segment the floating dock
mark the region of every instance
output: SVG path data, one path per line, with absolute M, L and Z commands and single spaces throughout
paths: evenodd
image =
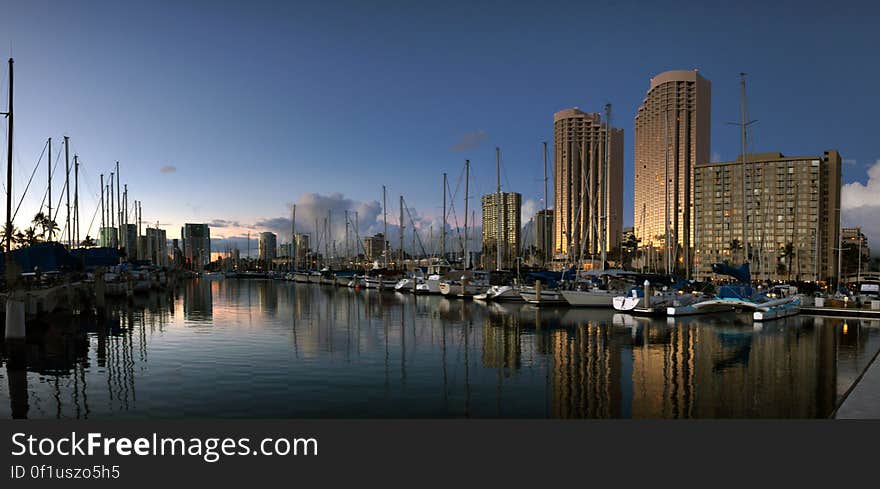
M 835 317 L 848 317 L 855 318 L 880 319 L 880 310 L 860 308 L 820 307 L 804 307 L 802 306 L 800 310 L 802 314 Z

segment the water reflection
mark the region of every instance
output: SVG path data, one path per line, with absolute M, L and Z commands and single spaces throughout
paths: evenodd
M 537 308 L 527 305 L 470 303 L 442 298 L 256 280 L 190 281 L 169 293 L 138 296 L 134 302 L 115 305 L 106 316 L 48 320 L 29 328 L 28 341 L 3 343 L 0 374 L 0 417 L 28 418 L 177 417 L 461 417 L 688 418 L 739 417 L 810 418 L 827 416 L 880 346 L 880 321 L 797 317 L 755 326 L 746 314 L 652 320 L 587 309 Z

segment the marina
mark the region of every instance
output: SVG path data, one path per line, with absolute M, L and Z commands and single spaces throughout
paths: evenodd
M 295 417 L 660 418 L 820 418 L 830 416 L 880 349 L 880 320 L 796 316 L 764 323 L 753 322 L 750 314 L 734 313 L 676 318 L 643 318 L 605 309 L 546 306 L 506 302 L 495 303 L 407 293 L 263 279 L 186 279 L 166 289 L 136 295 L 131 301 L 108 299 L 106 315 L 53 316 L 29 323 L 26 341 L 5 341 L 0 372 L 0 417 L 57 418 Z

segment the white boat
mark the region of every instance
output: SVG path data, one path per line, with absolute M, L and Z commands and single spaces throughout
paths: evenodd
M 221 280 L 225 278 L 225 273 L 221 272 L 201 272 L 200 278 L 207 280 Z
M 520 291 L 520 295 L 523 300 L 531 304 L 542 305 L 563 305 L 567 303 L 559 291 L 551 289 L 542 289 L 539 297 L 534 287 L 523 287 Z
M 619 295 L 619 291 L 609 290 L 595 288 L 591 288 L 586 290 L 561 290 L 560 293 L 568 304 L 575 307 L 611 307 L 615 296 Z
M 676 306 L 668 306 L 666 309 L 667 316 L 680 316 L 729 312 L 734 311 L 737 304 L 733 303 L 730 299 L 708 298 L 691 304 Z
M 484 293 L 474 296 L 474 300 L 493 301 L 502 301 L 521 302 L 524 300 L 521 295 L 518 287 L 511 285 L 492 285 Z
M 692 304 L 699 299 L 693 294 L 686 294 L 680 293 L 674 290 L 658 290 L 653 292 L 648 298 L 647 303 L 645 300 L 643 287 L 635 287 L 630 290 L 629 294 L 622 296 L 616 296 L 613 300 L 613 306 L 615 310 L 632 314 L 645 315 L 665 315 L 669 306 L 683 306 Z
M 489 276 L 488 272 L 482 271 L 466 271 L 454 272 L 449 273 L 452 277 L 442 281 L 439 284 L 440 293 L 446 297 L 459 298 L 471 298 L 479 294 L 489 286 Z
M 753 312 L 753 320 L 758 321 L 768 321 L 796 315 L 800 313 L 801 300 L 799 296 L 794 296 L 770 301 L 761 305 L 758 309 Z
M 441 260 L 433 263 L 428 267 L 427 276 L 423 283 L 416 283 L 414 292 L 417 294 L 441 294 L 440 285 L 443 280 L 445 275 L 450 271 L 451 267 L 447 262 Z
M 295 282 L 302 283 L 308 283 L 309 281 L 309 272 L 305 271 L 297 271 L 293 273 L 293 279 Z
M 379 276 L 375 276 L 371 277 L 369 276 L 364 278 L 364 284 L 365 288 L 369 289 L 386 290 L 393 290 L 398 281 L 398 280 L 394 278 L 388 279 Z
M 313 272 L 309 272 L 307 277 L 308 283 L 320 283 L 321 279 L 321 273 L 317 271 L 311 271 Z
M 425 281 L 423 273 L 421 269 L 417 269 L 417 270 L 409 274 L 410 275 L 401 279 L 394 285 L 394 290 L 401 292 L 414 292 L 418 284 Z
M 412 291 L 415 287 L 415 278 L 408 277 L 399 280 L 394 286 L 394 290 L 400 292 L 408 292 Z

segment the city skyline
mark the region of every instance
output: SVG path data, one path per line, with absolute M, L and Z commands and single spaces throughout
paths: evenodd
M 453 189 L 465 157 L 471 159 L 471 209 L 477 209 L 477 196 L 494 190 L 494 146 L 502 147 L 502 189 L 523 194 L 523 224 L 543 207 L 542 141 L 552 141 L 552 113 L 573 105 L 596 111 L 607 102 L 614 106 L 612 125 L 632 135 L 634 118 L 649 78 L 668 70 L 697 69 L 712 82 L 712 161 L 733 161 L 739 154 L 739 130 L 725 123 L 739 119 L 738 72 L 748 72 L 749 116 L 760 121 L 754 128 L 755 151 L 778 150 L 786 154 L 815 154 L 832 147 L 843 153 L 843 225 L 862 227 L 871 242 L 880 240 L 877 205 L 869 205 L 873 189 L 880 185 L 880 151 L 867 136 L 876 133 L 878 102 L 872 87 L 878 68 L 860 61 L 871 53 L 869 15 L 854 16 L 843 6 L 830 13 L 809 4 L 795 14 L 777 7 L 761 8 L 764 18 L 786 15 L 786 25 L 757 22 L 738 11 L 691 12 L 678 18 L 649 7 L 591 8 L 602 44 L 588 47 L 583 34 L 558 31 L 552 11 L 534 15 L 526 5 L 507 8 L 493 36 L 477 33 L 490 14 L 470 6 L 442 13 L 415 6 L 384 16 L 371 14 L 372 29 L 353 23 L 364 12 L 355 4 L 341 12 L 319 5 L 200 8 L 189 4 L 154 10 L 145 6 L 122 10 L 97 2 L 81 6 L 3 1 L 1 10 L 10 17 L 9 29 L 0 34 L 0 54 L 16 57 L 15 196 L 19 196 L 48 136 L 56 152 L 64 133 L 71 137 L 71 158 L 78 153 L 82 165 L 81 212 L 87 224 L 96 202 L 99 173 L 109 174 L 118 159 L 131 196 L 143 202 L 145 223 L 161 222 L 172 238 L 186 221 L 212 224 L 215 251 L 222 251 L 227 237 L 268 230 L 289 241 L 289 202 L 299 205 L 298 231 L 309 230 L 308 209 L 321 216 L 328 210 L 360 210 L 364 235 L 381 231 L 381 185 L 388 185 L 389 203 L 402 193 L 423 230 L 440 222 L 440 173 L 448 171 Z M 669 33 L 669 48 L 647 59 L 638 54 L 644 43 L 666 29 L 659 23 L 700 25 L 695 34 Z M 624 226 L 633 226 L 633 138 L 624 136 Z M 21 228 L 38 209 L 41 193 L 30 190 L 17 224 Z M 826 36 L 806 36 L 803 29 L 821 20 Z M 562 66 L 573 66 L 573 77 L 547 76 Z M 586 76 L 598 62 L 610 67 L 603 76 Z M 815 70 L 821 64 L 833 67 L 833 76 Z M 828 113 L 836 114 L 832 123 L 815 123 Z M 455 201 L 460 225 L 463 191 Z M 575 16 L 587 14 L 577 6 L 565 6 Z M 429 17 L 434 28 L 425 32 L 419 26 Z M 389 238 L 394 241 L 396 226 L 389 220 Z M 573 56 L 591 64 L 566 63 Z M 845 16 L 846 24 L 824 23 Z M 42 29 L 55 34 L 49 42 Z

